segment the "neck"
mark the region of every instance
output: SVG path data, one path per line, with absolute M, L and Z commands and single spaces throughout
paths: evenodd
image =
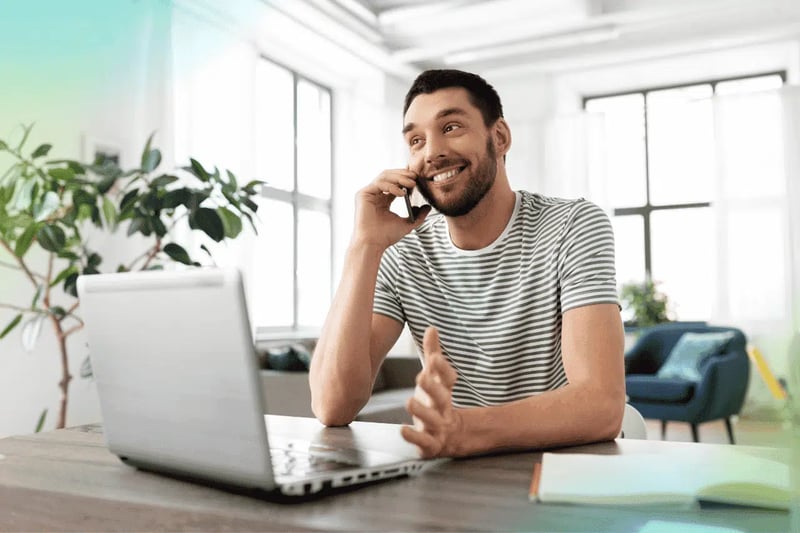
M 465 250 L 474 250 L 481 249 L 491 244 L 499 237 L 506 227 L 512 215 L 516 201 L 515 193 L 510 187 L 505 171 L 498 168 L 498 173 L 492 187 L 470 213 L 459 217 L 446 217 L 451 240 L 456 247 Z

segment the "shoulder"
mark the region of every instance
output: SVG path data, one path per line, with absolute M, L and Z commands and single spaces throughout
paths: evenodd
M 521 207 L 523 212 L 533 213 L 544 222 L 553 224 L 562 223 L 567 223 L 577 218 L 595 218 L 608 219 L 606 213 L 597 205 L 583 198 L 569 199 L 546 196 L 541 194 L 524 191 L 519 191 L 521 195 Z

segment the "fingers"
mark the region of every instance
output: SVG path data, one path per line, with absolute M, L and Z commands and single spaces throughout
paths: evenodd
M 397 197 L 401 197 L 406 195 L 408 190 L 416 186 L 416 174 L 406 169 L 384 170 L 367 188 Z
M 452 401 L 451 392 L 452 386 L 449 386 L 442 381 L 437 374 L 431 372 L 421 371 L 418 375 L 416 379 L 417 384 L 428 397 L 430 407 L 434 408 L 440 411 L 450 406 Z
M 438 456 L 442 449 L 442 444 L 434 437 L 427 433 L 418 431 L 408 426 L 401 427 L 401 434 L 404 439 L 410 443 L 416 445 L 420 458 L 427 459 Z
M 445 386 L 451 389 L 457 380 L 457 374 L 442 353 L 438 331 L 434 326 L 429 326 L 426 330 L 423 339 L 423 347 L 425 366 L 422 372 L 429 372 L 438 377 Z

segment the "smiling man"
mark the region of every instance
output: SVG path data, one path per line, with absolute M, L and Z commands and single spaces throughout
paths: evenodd
M 314 414 L 326 425 L 345 425 L 352 421 L 368 400 L 382 361 L 407 324 L 423 355 L 423 369 L 417 379 L 417 393 L 407 404 L 416 424 L 402 429 L 404 438 L 418 447 L 422 457 L 450 457 L 521 448 L 539 448 L 612 439 L 619 433 L 624 407 L 623 334 L 616 293 L 613 233 L 607 216 L 591 202 L 553 198 L 511 189 L 504 164 L 512 139 L 497 92 L 478 75 L 454 70 L 432 70 L 421 73 L 405 97 L 403 135 L 410 152 L 408 168 L 386 170 L 357 194 L 354 231 L 346 258 L 344 273 L 312 359 L 310 381 Z M 430 206 L 420 209 L 414 223 L 389 211 L 390 203 L 415 186 L 437 212 L 430 216 Z

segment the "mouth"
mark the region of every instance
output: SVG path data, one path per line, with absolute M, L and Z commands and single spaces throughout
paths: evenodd
M 448 169 L 449 170 L 441 171 L 426 178 L 435 183 L 439 183 L 453 178 L 459 174 L 465 169 L 467 165 L 457 167 Z

